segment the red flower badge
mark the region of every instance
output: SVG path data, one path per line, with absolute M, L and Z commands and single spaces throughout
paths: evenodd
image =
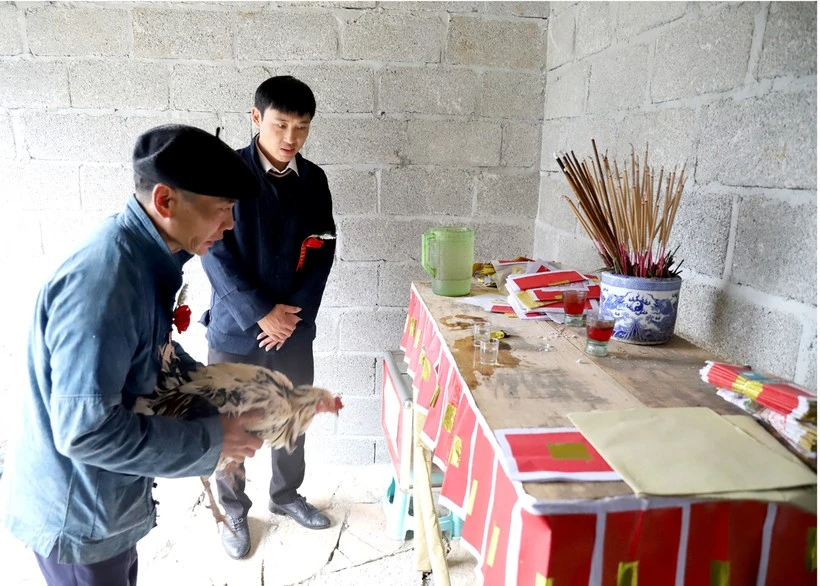
M 177 298 L 177 306 L 174 310 L 172 316 L 172 323 L 177 329 L 178 333 L 182 333 L 189 327 L 191 319 L 192 312 L 188 305 L 184 304 L 188 285 L 184 284 Z

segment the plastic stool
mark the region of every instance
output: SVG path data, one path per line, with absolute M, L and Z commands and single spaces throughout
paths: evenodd
M 386 532 L 389 538 L 400 541 L 406 540 L 408 533 L 414 533 L 414 520 L 412 502 L 412 495 L 398 488 L 395 477 L 392 477 L 383 501 L 383 506 L 386 518 Z M 462 533 L 463 521 L 452 512 L 438 518 L 441 531 L 449 535 L 451 539 L 459 539 Z

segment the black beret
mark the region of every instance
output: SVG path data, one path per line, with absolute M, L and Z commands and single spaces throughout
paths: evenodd
M 143 178 L 197 194 L 235 199 L 246 199 L 258 196 L 260 188 L 257 178 L 236 152 L 216 136 L 197 128 L 178 124 L 169 124 L 150 129 L 137 138 L 133 153 L 133 169 L 135 174 Z

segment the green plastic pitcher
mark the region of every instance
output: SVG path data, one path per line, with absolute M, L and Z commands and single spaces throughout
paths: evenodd
M 432 289 L 435 294 L 446 296 L 461 296 L 469 294 L 471 288 L 475 233 L 472 228 L 460 227 L 439 227 L 430 230 L 422 235 L 422 265 L 432 278 Z

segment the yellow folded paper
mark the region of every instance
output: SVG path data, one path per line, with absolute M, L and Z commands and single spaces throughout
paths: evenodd
M 690 496 L 743 491 L 760 491 L 816 485 L 816 475 L 804 465 L 785 457 L 707 408 L 668 408 L 664 409 L 638 409 L 621 411 L 572 413 L 568 417 L 637 495 Z

